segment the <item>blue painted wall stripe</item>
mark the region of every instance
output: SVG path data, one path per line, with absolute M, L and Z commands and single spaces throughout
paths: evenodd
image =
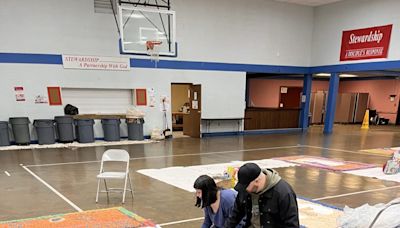
M 160 60 L 157 64 L 149 59 L 141 59 L 131 58 L 130 63 L 131 67 L 142 68 L 176 69 L 195 70 L 204 70 L 227 71 L 250 72 L 268 73 L 303 74 L 309 71 L 309 67 L 283 66 L 268 65 L 246 64 L 222 63 L 214 62 L 179 61 L 175 60 Z M 62 64 L 62 55 L 56 54 L 36 54 L 14 53 L 0 53 L 0 63 L 16 63 L 39 64 Z
M 175 60 L 160 60 L 157 64 L 149 59 L 130 59 L 131 67 L 140 68 L 149 68 L 172 69 L 199 70 L 227 71 L 249 72 L 266 73 L 304 74 L 309 71 L 308 67 L 284 66 L 265 65 L 249 64 L 222 63 L 212 62 L 181 61 Z
M 226 136 L 245 135 L 255 135 L 274 134 L 284 134 L 297 133 L 301 133 L 303 129 L 299 128 L 286 128 L 284 129 L 270 129 L 252 130 L 248 130 L 242 131 L 236 132 L 238 131 L 232 132 L 216 132 L 206 133 L 202 133 L 202 137 L 207 137 L 222 136 Z
M 393 61 L 372 62 L 362 63 L 347 64 L 331 65 L 311 67 L 310 68 L 310 73 L 324 73 L 347 72 L 364 71 L 381 70 L 396 69 L 400 69 L 400 60 L 395 60 Z
M 61 55 L 53 54 L 32 54 L 12 53 L 0 53 L 0 63 L 17 63 L 38 64 L 62 64 L 62 57 Z
M 164 69 L 204 70 L 225 71 L 252 72 L 257 73 L 295 74 L 299 74 L 320 73 L 324 72 L 328 73 L 341 72 L 370 71 L 396 69 L 400 69 L 400 60 L 362 63 L 346 64 L 331 65 L 310 67 L 294 66 L 267 65 L 255 64 L 244 64 L 232 63 L 210 62 L 189 61 L 169 60 L 160 60 L 157 64 L 157 68 Z M 21 53 L 0 53 L 0 63 L 15 63 L 38 64 L 62 64 L 62 55 L 58 54 L 43 54 Z M 130 58 L 131 67 L 142 68 L 156 68 L 156 64 L 149 59 Z

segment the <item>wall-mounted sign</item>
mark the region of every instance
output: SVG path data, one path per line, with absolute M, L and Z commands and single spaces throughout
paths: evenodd
M 136 105 L 139 106 L 147 106 L 147 90 L 145 89 L 135 89 Z
M 383 58 L 387 58 L 392 29 L 392 25 L 386 25 L 384 26 L 372 27 L 368 28 L 360 29 L 355 30 L 343 31 L 342 38 L 340 58 L 340 61 L 345 61 L 366 59 Z
M 130 71 L 130 59 L 127 57 L 113 57 L 93 56 L 89 56 L 69 55 L 62 55 L 64 69 L 77 69 L 100 70 L 123 71 Z
M 16 101 L 26 101 L 24 93 L 24 88 L 22 87 L 14 87 L 15 94 L 16 98 Z
M 151 107 L 155 107 L 156 103 L 155 93 L 155 89 L 154 88 L 150 88 L 149 91 L 149 106 Z
M 48 97 L 49 105 L 62 105 L 61 91 L 60 87 L 47 87 L 48 93 Z
M 48 100 L 46 96 L 41 95 L 37 95 L 35 98 L 35 104 L 47 104 L 48 102 Z

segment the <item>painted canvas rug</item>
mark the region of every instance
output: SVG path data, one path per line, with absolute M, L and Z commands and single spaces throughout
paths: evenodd
M 337 228 L 337 219 L 343 215 L 343 211 L 336 207 L 326 204 L 324 204 L 314 201 L 308 199 L 298 198 L 299 217 L 300 223 L 303 227 L 310 228 L 316 228 L 320 227 L 327 228 Z
M 207 174 L 211 175 L 221 173 L 229 166 L 233 166 L 240 167 L 244 162 L 236 161 L 237 162 L 215 164 L 211 165 L 205 165 L 182 167 L 173 167 L 158 169 L 148 169 L 138 170 L 138 172 L 176 187 L 180 188 L 189 192 L 194 192 L 193 185 L 194 182 L 197 177 L 203 174 Z M 332 228 L 336 227 L 336 221 L 338 217 L 342 215 L 342 211 L 337 208 L 306 199 L 299 198 L 298 201 L 300 216 L 300 222 L 303 227 L 317 227 Z M 271 168 L 297 166 L 294 164 L 282 161 L 269 159 L 264 160 L 248 161 L 245 162 L 254 162 L 265 169 L 266 167 Z
M 16 227 L 21 228 L 41 228 L 78 227 L 104 227 L 123 228 L 128 227 L 137 228 L 141 227 L 154 228 L 160 227 L 151 221 L 143 218 L 121 207 L 117 208 L 112 208 L 72 213 L 54 215 L 28 219 L 0 222 L 0 228 L 12 228 Z
M 370 149 L 360 150 L 361 152 L 374 154 L 376 155 L 380 155 L 384 156 L 391 157 L 395 151 L 400 150 L 400 147 L 392 147 L 390 148 L 380 148 Z
M 346 171 L 363 169 L 375 167 L 376 166 L 372 164 L 360 163 L 359 162 L 343 161 L 313 156 L 300 155 L 298 156 L 292 156 L 273 158 L 275 159 L 292 163 L 304 166 L 312 167 L 329 170 L 334 171 Z
M 376 167 L 374 168 L 364 169 L 360 170 L 346 171 L 344 173 L 367 177 L 376 178 L 381 180 L 385 180 L 390 181 L 400 182 L 400 173 L 395 174 L 391 175 L 384 174 L 382 170 L 382 167 Z
M 249 162 L 253 162 L 257 164 L 262 168 L 276 168 L 296 166 L 298 165 L 288 162 L 270 159 L 265 159 L 261 160 L 247 161 L 246 162 L 240 161 L 233 161 L 229 163 L 221 163 L 208 165 L 186 166 L 187 167 L 181 166 L 170 167 L 159 169 L 146 169 L 138 170 L 137 172 L 155 179 L 182 189 L 190 192 L 194 192 L 193 185 L 194 181 L 201 175 L 205 174 L 211 176 L 221 176 L 228 167 L 239 167 L 243 164 Z

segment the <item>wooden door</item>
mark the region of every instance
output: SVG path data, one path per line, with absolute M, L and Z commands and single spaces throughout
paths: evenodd
M 324 123 L 323 122 L 323 113 L 324 105 L 325 95 L 323 91 L 318 91 L 317 93 L 316 91 L 314 98 L 313 107 L 312 118 L 311 123 L 316 124 Z
M 190 94 L 189 100 L 190 104 L 190 110 L 189 114 L 184 116 L 183 127 L 183 134 L 187 135 L 191 137 L 200 138 L 200 133 L 201 111 L 201 85 L 191 85 L 189 89 L 190 90 L 189 94 Z
M 300 108 L 301 95 L 302 93 L 303 88 L 301 87 L 281 87 L 280 92 L 280 102 L 279 107 L 282 108 L 287 109 L 296 108 Z
M 364 118 L 364 116 L 369 104 L 369 93 L 359 93 L 357 96 L 357 100 L 355 114 L 354 122 L 357 123 L 362 123 Z

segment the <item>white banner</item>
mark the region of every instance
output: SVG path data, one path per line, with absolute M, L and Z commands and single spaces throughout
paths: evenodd
M 112 57 L 94 56 L 90 56 L 68 55 L 62 55 L 63 61 L 63 65 L 65 69 L 81 69 L 98 70 L 102 70 L 125 71 L 130 71 L 130 59 L 127 57 Z

